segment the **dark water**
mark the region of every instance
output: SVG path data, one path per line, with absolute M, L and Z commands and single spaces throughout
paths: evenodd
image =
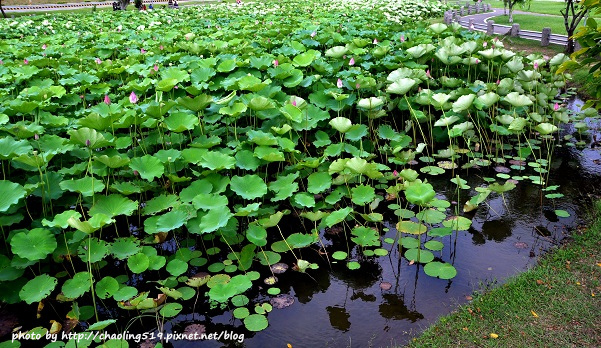
M 541 207 L 541 188 L 527 181 L 520 181 L 515 189 L 505 193 L 503 197 L 493 194 L 473 213 L 473 224 L 469 231 L 461 231 L 443 239 L 446 248 L 435 254 L 456 267 L 458 274 L 451 280 L 443 280 L 427 276 L 420 265 L 411 265 L 401 256 L 397 246 L 383 245 L 390 252 L 388 256 L 375 258 L 362 263 L 360 270 L 350 271 L 342 264 L 327 265 L 316 252 L 304 250 L 303 258 L 320 263 L 320 269 L 307 271 L 309 275 L 289 271 L 279 277 L 278 287 L 295 298 L 294 305 L 283 309 L 274 309 L 268 314 L 269 328 L 256 334 L 246 331 L 241 321 L 233 318 L 230 311 L 213 317 L 182 315 L 166 325 L 164 330 L 182 332 L 187 325 L 194 323 L 204 324 L 208 333 L 221 330 L 245 334 L 244 347 L 285 347 L 290 344 L 294 347 L 382 347 L 405 344 L 439 317 L 449 313 L 475 292 L 504 282 L 507 278 L 533 266 L 544 252 L 561 243 L 578 224 L 592 198 L 600 193 L 601 157 L 599 149 L 589 147 L 592 139 L 601 138 L 597 124 L 587 120 L 590 126 L 587 148 L 583 149 L 563 147 L 556 150 L 549 185 L 560 185 L 559 191 L 566 196 L 555 200 L 544 199 Z M 433 182 L 440 199 L 456 200 L 454 188 L 446 177 Z M 210 341 L 194 342 L 181 340 L 173 343 L 175 347 L 201 347 L 236 346 L 232 341 Z M 482 184 L 481 176 L 494 177 L 495 173 L 470 170 L 468 182 L 472 188 Z M 554 209 L 567 210 L 571 216 L 567 218 L 557 218 Z M 386 237 L 395 238 L 394 220 L 390 222 Z M 463 190 L 460 202 L 476 194 L 473 190 Z M 383 281 L 393 284 L 390 290 L 382 290 L 380 285 Z M 572 110 L 577 111 L 582 102 L 576 101 L 569 104 Z M 270 297 L 258 295 L 253 302 L 266 302 Z M 569 133 L 574 129 L 567 128 L 561 135 Z M 321 239 L 335 239 L 326 234 Z

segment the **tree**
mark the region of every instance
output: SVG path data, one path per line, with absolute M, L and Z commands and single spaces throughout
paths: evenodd
M 601 26 L 598 25 L 595 19 L 591 16 L 586 20 L 586 25 L 579 27 L 577 32 L 573 35 L 573 39 L 577 40 L 583 48 L 575 52 L 570 56 L 571 60 L 564 62 L 557 71 L 557 75 L 567 70 L 571 70 L 583 67 L 589 68 L 589 72 L 594 79 L 601 80 L 601 61 L 598 56 L 601 55 Z M 596 15 L 601 14 L 601 0 L 582 0 L 581 5 L 589 11 L 591 15 Z M 601 110 L 601 88 L 596 91 L 596 99 L 590 100 L 586 102 L 583 108 L 594 107 Z M 583 59 L 580 61 L 577 59 Z
M 509 23 L 513 23 L 513 9 L 514 5 L 519 4 L 523 7 L 527 5 L 529 5 L 531 0 L 504 0 L 504 9 L 506 5 L 507 6 L 509 10 Z
M 8 18 L 7 17 L 2 6 L 2 0 L 0 0 L 0 11 L 1 11 L 4 18 Z
M 126 9 L 129 4 L 131 0 L 117 0 L 117 4 L 118 3 L 121 10 L 126 10 Z
M 575 0 L 565 0 L 566 7 L 560 11 L 564 19 L 564 23 L 567 33 L 568 37 L 568 41 L 566 49 L 566 53 L 573 53 L 575 45 L 573 35 L 575 30 L 578 26 L 581 20 L 585 17 L 588 12 L 588 8 L 584 6 L 580 3 L 575 5 Z

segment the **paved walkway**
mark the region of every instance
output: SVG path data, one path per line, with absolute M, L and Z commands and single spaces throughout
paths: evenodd
M 25 5 L 2 6 L 5 12 L 9 13 L 14 12 L 41 12 L 73 9 L 99 7 L 111 7 L 113 2 L 114 1 L 105 1 L 103 2 L 86 2 L 76 3 L 54 4 Z M 144 0 L 144 4 L 151 4 L 167 5 L 169 0 Z M 178 0 L 178 4 L 181 6 L 187 5 L 187 0 Z M 202 0 L 194 0 L 195 4 Z
M 486 31 L 487 26 L 487 22 L 490 18 L 504 15 L 504 9 L 494 8 L 492 12 L 481 13 L 472 15 L 468 15 L 461 17 L 459 22 L 463 27 L 468 28 L 470 18 L 473 18 L 474 26 L 474 30 Z M 541 32 L 537 32 L 524 30 L 520 30 L 520 37 L 528 39 L 540 41 L 541 39 Z M 508 34 L 511 28 L 511 26 L 495 24 L 493 27 L 494 34 L 501 35 Z M 563 45 L 567 44 L 567 35 L 551 34 L 551 43 Z M 514 10 L 512 14 L 524 14 L 540 16 L 554 16 L 547 14 L 540 14 Z

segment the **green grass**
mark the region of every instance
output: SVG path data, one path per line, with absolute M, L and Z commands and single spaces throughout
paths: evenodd
M 596 95 L 597 91 L 601 90 L 601 78 L 596 78 L 596 80 L 590 72 L 589 74 L 589 67 L 581 68 L 573 72 L 572 71 L 573 79 L 570 84 L 578 89 L 578 92 L 582 98 L 587 99 L 594 99 Z
M 601 347 L 601 322 L 599 318 L 601 311 L 601 201 L 595 204 L 595 217 L 588 229 L 573 232 L 574 240 L 567 245 L 551 252 L 544 257 L 536 267 L 511 279 L 504 285 L 475 298 L 472 302 L 459 308 L 456 312 L 442 318 L 419 337 L 410 343 L 408 347 Z
M 520 23 L 520 30 L 541 31 L 545 27 L 550 27 L 552 33 L 565 35 L 567 34 L 562 17 L 529 15 L 524 15 L 514 14 L 514 23 Z M 509 20 L 509 16 L 498 16 L 491 19 L 496 23 L 494 24 L 511 25 L 508 20 Z
M 538 0 L 540 1 L 532 1 L 530 6 L 522 7 L 519 5 L 514 6 L 513 11 L 524 11 L 536 13 L 556 15 L 561 16 L 560 10 L 565 9 L 565 2 Z M 503 8 L 503 1 L 490 0 L 492 1 L 487 1 L 487 3 L 490 3 L 493 8 Z

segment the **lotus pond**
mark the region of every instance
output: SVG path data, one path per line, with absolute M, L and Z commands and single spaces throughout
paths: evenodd
M 502 42 L 454 26 L 419 24 L 421 19 L 442 16 L 446 6 L 440 3 L 376 1 L 303 1 L 221 4 L 177 10 L 24 17 L 0 22 L 0 165 L 0 222 L 5 246 L 0 250 L 0 300 L 7 306 L 1 314 L 33 333 L 97 331 L 120 332 L 204 332 L 227 331 L 245 334 L 247 345 L 290 344 L 295 346 L 402 343 L 413 332 L 445 312 L 480 285 L 501 279 L 531 264 L 534 257 L 564 236 L 580 208 L 573 202 L 595 174 L 579 175 L 575 150 L 597 140 L 587 133 L 597 112 L 566 109 L 562 93 L 569 76 L 554 73 L 567 56 L 522 55 L 505 49 Z M 105 346 L 120 346 L 126 342 L 110 339 Z

